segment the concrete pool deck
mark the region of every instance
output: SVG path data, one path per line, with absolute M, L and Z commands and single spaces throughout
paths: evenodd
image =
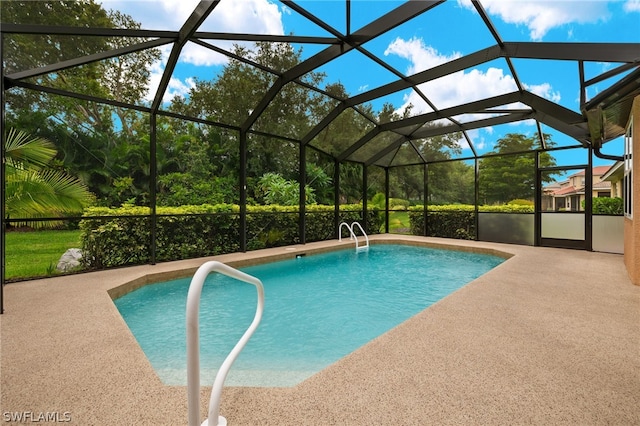
M 291 388 L 224 388 L 220 412 L 231 425 L 289 425 L 466 424 L 490 425 L 505 424 L 640 425 L 640 287 L 630 284 L 621 255 L 432 238 L 381 235 L 371 237 L 372 243 L 403 241 L 415 244 L 442 244 L 482 251 L 500 251 L 514 255 L 506 262 L 295 387 Z M 131 281 L 140 285 L 151 280 L 185 276 L 172 271 L 194 270 L 206 260 L 214 259 L 229 263 L 259 256 L 275 258 L 313 250 L 326 250 L 336 245 L 354 246 L 347 241 L 331 241 L 292 247 L 89 273 L 5 285 L 5 312 L 0 318 L 1 421 L 6 422 L 14 415 L 25 419 L 48 415 L 80 425 L 187 425 L 186 387 L 162 385 L 113 303 L 108 291 Z M 201 417 L 206 417 L 212 379 L 201 391 Z

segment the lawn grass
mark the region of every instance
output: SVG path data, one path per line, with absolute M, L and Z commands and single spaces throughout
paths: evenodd
M 410 234 L 410 226 L 409 213 L 406 211 L 389 211 L 389 233 Z
M 48 276 L 54 273 L 58 260 L 68 248 L 80 248 L 80 230 L 67 231 L 51 230 L 35 231 L 26 232 L 14 231 L 6 233 L 6 251 L 5 255 L 6 273 L 6 279 L 12 279 L 42 277 Z
M 60 257 L 68 248 L 80 248 L 80 231 L 76 230 L 69 231 L 51 230 L 26 232 L 14 231 L 6 233 L 6 279 L 11 280 L 49 276 L 55 273 L 55 268 Z M 390 232 L 406 234 L 410 232 L 410 225 L 408 211 L 391 211 L 389 220 Z

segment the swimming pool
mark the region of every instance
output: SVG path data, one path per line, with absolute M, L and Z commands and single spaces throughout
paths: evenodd
M 342 250 L 244 268 L 243 271 L 260 279 L 265 286 L 265 309 L 261 324 L 233 366 L 225 382 L 228 386 L 257 386 L 280 387 L 293 386 L 392 328 L 504 261 L 501 257 L 457 251 L 387 244 L 371 246 L 368 251 Z M 186 352 L 185 307 L 190 277 L 145 286 L 113 301 L 162 381 L 169 385 L 186 385 Z M 256 293 L 253 287 L 218 274 L 211 274 L 204 285 L 200 306 L 201 384 L 212 383 L 218 367 L 253 319 L 256 303 Z

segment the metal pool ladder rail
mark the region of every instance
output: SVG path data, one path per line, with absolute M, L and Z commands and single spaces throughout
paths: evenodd
M 355 221 L 350 225 L 346 222 L 342 222 L 339 227 L 339 241 L 342 241 L 342 229 L 343 225 L 346 226 L 350 233 L 350 239 L 355 239 L 356 251 L 361 250 L 368 250 L 369 246 L 369 241 L 367 235 L 362 227 L 359 222 Z M 365 246 L 359 247 L 358 239 L 353 229 L 356 225 L 360 230 L 362 234 L 365 238 Z
M 188 421 L 189 426 L 226 426 L 227 422 L 223 416 L 219 416 L 219 408 L 222 389 L 228 372 L 234 362 L 258 326 L 261 319 L 264 307 L 264 292 L 262 282 L 258 279 L 217 261 L 209 261 L 200 266 L 192 278 L 188 292 L 186 316 L 187 330 L 187 375 Z M 199 352 L 199 308 L 201 293 L 205 280 L 210 272 L 217 272 L 230 277 L 256 286 L 258 297 L 256 312 L 253 321 L 235 346 L 223 362 L 216 376 L 212 389 L 207 419 L 200 423 L 200 375 Z

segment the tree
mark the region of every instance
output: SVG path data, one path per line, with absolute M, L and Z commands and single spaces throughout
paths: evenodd
M 487 204 L 506 203 L 515 199 L 522 199 L 533 200 L 534 196 L 536 183 L 535 152 L 531 152 L 538 144 L 538 140 L 532 137 L 528 137 L 522 134 L 508 134 L 497 141 L 494 153 L 503 155 L 492 156 L 482 159 L 480 163 L 480 173 L 479 188 L 481 201 Z M 547 152 L 541 152 L 539 160 L 540 167 L 551 167 L 555 165 L 555 159 Z M 553 181 L 552 174 L 547 174 L 545 182 Z M 550 140 L 545 140 L 547 147 L 555 144 Z
M 6 218 L 29 219 L 52 217 L 59 217 L 70 214 L 78 214 L 93 201 L 93 197 L 86 187 L 76 178 L 67 174 L 63 171 L 51 168 L 50 163 L 57 153 L 51 142 L 40 138 L 32 138 L 26 133 L 11 129 L 6 136 L 5 143 L 5 168 L 6 172 L 5 207 L 4 214 Z M 47 227 L 46 223 L 34 222 L 36 227 Z
M 149 133 L 148 117 L 131 110 L 32 90 L 13 88 L 6 92 L 7 108 L 6 122 L 10 126 L 22 129 L 35 136 L 44 136 L 54 143 L 65 166 L 102 198 L 112 199 L 114 182 L 123 182 L 131 176 L 131 192 L 140 202 L 144 202 L 148 189 L 148 161 L 142 164 L 139 149 L 148 149 L 144 139 Z M 148 49 L 134 53 L 30 78 L 29 83 L 134 104 L 143 104 L 150 75 L 150 65 L 161 57 L 159 49 Z M 5 50 L 3 57 L 7 74 L 31 69 L 143 42 L 142 38 L 106 37 L 75 35 L 44 35 L 10 34 L 5 37 Z M 137 29 L 141 26 L 129 16 L 116 11 L 107 11 L 94 0 L 72 1 L 11 1 L 0 1 L 0 9 L 4 21 L 24 24 Z
M 285 179 L 277 173 L 265 173 L 259 180 L 259 185 L 262 192 L 265 204 L 273 204 L 293 206 L 299 204 L 300 190 L 300 186 L 298 182 Z M 306 204 L 315 204 L 315 199 L 314 189 L 306 184 L 305 189 Z
M 475 201 L 475 170 L 473 166 L 468 164 L 463 161 L 452 161 L 432 164 L 428 165 L 428 189 L 429 193 L 428 198 L 429 203 L 438 205 L 449 204 L 473 204 Z
M 424 169 L 422 164 L 423 158 L 430 162 L 436 161 L 449 160 L 463 152 L 458 140 L 462 137 L 460 133 L 447 134 L 406 141 L 399 147 L 397 151 L 390 154 L 388 158 L 382 160 L 391 166 L 389 177 L 391 197 L 409 200 L 422 199 L 424 195 Z M 473 181 L 473 169 L 461 162 L 442 162 L 428 166 L 428 175 L 429 203 L 458 202 L 466 198 L 469 191 L 473 192 L 473 184 L 467 185 L 469 178 Z M 391 122 L 409 118 L 413 109 L 411 104 L 400 113 L 394 110 L 393 106 L 385 103 L 378 117 L 381 123 Z M 388 135 L 380 135 L 375 147 L 371 147 L 371 155 L 376 152 L 373 150 L 395 142 L 402 136 L 388 131 Z M 441 125 L 434 123 L 427 123 L 420 127 L 420 131 L 437 128 Z
M 210 81 L 196 80 L 187 97 L 174 99 L 171 106 L 172 111 L 227 124 L 240 125 L 248 118 L 262 98 L 276 80 L 276 75 L 238 59 L 231 58 L 218 77 Z M 294 82 L 284 86 L 252 126 L 252 130 L 287 137 L 301 137 L 311 126 L 308 114 L 317 100 L 313 92 Z M 248 134 L 249 151 L 247 161 L 248 178 L 257 178 L 268 172 L 280 173 L 287 178 L 293 178 L 292 171 L 297 170 L 298 156 L 297 144 L 260 134 Z M 236 56 L 279 73 L 291 68 L 301 62 L 301 50 L 295 50 L 292 45 L 285 43 L 258 42 L 253 49 L 235 45 L 233 52 Z M 238 134 L 227 133 L 221 143 L 221 148 L 230 155 L 229 162 L 239 165 Z M 316 85 L 322 80 L 323 74 L 312 72 L 300 78 L 307 84 Z
M 333 204 L 332 193 L 332 178 L 328 176 L 324 169 L 316 165 L 307 163 L 306 171 L 307 181 L 307 185 L 312 189 L 318 203 L 325 204 Z

